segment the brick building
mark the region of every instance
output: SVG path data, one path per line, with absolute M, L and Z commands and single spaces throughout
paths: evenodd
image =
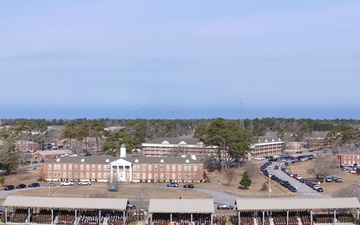
M 199 161 L 186 157 L 126 157 L 122 158 L 107 156 L 64 156 L 54 159 L 47 160 L 43 165 L 43 178 L 47 181 L 51 181 L 72 180 L 76 181 L 83 180 L 88 180 L 100 182 L 105 182 L 117 180 L 123 182 L 168 182 L 172 181 L 185 182 L 201 182 L 203 179 L 203 164 Z

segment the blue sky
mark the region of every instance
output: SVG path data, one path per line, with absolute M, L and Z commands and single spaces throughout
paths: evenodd
M 37 1 L 19 1 L 6 0 L 0 2 L 0 118 L 43 118 L 47 119 L 100 118 L 131 119 L 139 118 L 152 119 L 186 119 L 217 118 L 240 119 L 240 102 L 242 102 L 242 118 L 284 117 L 292 118 L 332 119 L 339 118 L 360 119 L 359 97 L 360 93 L 360 1 L 351 0 L 345 1 L 259 1 L 253 0 L 235 1 L 123 1 L 117 0 L 99 1 L 87 0 Z

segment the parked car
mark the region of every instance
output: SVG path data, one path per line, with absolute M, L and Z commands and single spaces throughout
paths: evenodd
M 81 186 L 86 186 L 91 185 L 91 182 L 88 180 L 84 181 L 80 181 L 79 184 Z
M 178 187 L 179 186 L 177 182 L 172 182 L 168 184 L 167 183 L 167 187 Z
M 16 187 L 16 189 L 21 189 L 26 188 L 26 185 L 24 184 L 18 184 Z
M 220 210 L 233 210 L 234 207 L 231 205 L 223 203 L 219 204 L 218 203 L 217 209 Z
M 182 187 L 187 188 L 194 188 L 194 185 L 192 184 L 186 184 Z
M 56 186 L 56 184 L 51 182 L 47 184 L 46 183 L 45 187 L 51 187 Z
M 6 191 L 10 190 L 14 190 L 15 188 L 15 186 L 13 185 L 6 185 L 4 188 L 4 190 L 8 190 Z
M 60 182 L 60 186 L 73 186 L 74 185 L 73 182 L 72 182 L 68 180 L 65 181 L 61 183 Z
M 27 186 L 32 188 L 33 187 L 40 187 L 40 184 L 38 183 L 32 183 Z

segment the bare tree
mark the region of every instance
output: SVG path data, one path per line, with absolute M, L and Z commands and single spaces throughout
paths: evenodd
M 257 178 L 259 174 L 259 170 L 256 166 L 255 164 L 251 163 L 247 163 L 245 167 L 245 169 L 247 172 L 249 176 L 250 180 L 255 180 L 255 178 Z
M 323 178 L 323 182 L 325 182 L 326 175 L 327 176 L 336 173 L 336 171 L 337 165 L 335 160 L 329 157 L 321 156 L 320 156 L 316 158 L 312 167 L 307 170 L 308 175 L 309 174 L 316 175 Z
M 355 185 L 347 185 L 347 186 L 340 189 L 336 191 L 333 195 L 333 197 L 355 197 L 359 199 L 360 201 L 360 187 Z
M 225 184 L 229 187 L 232 182 L 233 182 L 237 175 L 236 172 L 237 171 L 233 168 L 226 168 L 223 170 L 224 174 L 224 175 L 226 182 Z

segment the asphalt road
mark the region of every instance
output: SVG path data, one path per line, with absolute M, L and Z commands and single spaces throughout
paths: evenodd
M 274 162 L 272 166 L 267 168 L 269 173 L 275 175 L 281 179 L 289 181 L 290 184 L 296 187 L 297 187 L 297 193 L 296 197 L 300 198 L 319 197 L 317 198 L 327 197 L 327 198 L 332 196 L 322 193 L 318 192 L 315 190 L 311 188 L 304 183 L 302 183 L 299 181 L 289 176 L 280 169 L 282 164 L 281 162 L 278 170 L 275 170 L 273 166 L 277 164 L 275 163 Z M 276 181 L 270 179 L 270 187 L 272 182 L 274 184 Z

